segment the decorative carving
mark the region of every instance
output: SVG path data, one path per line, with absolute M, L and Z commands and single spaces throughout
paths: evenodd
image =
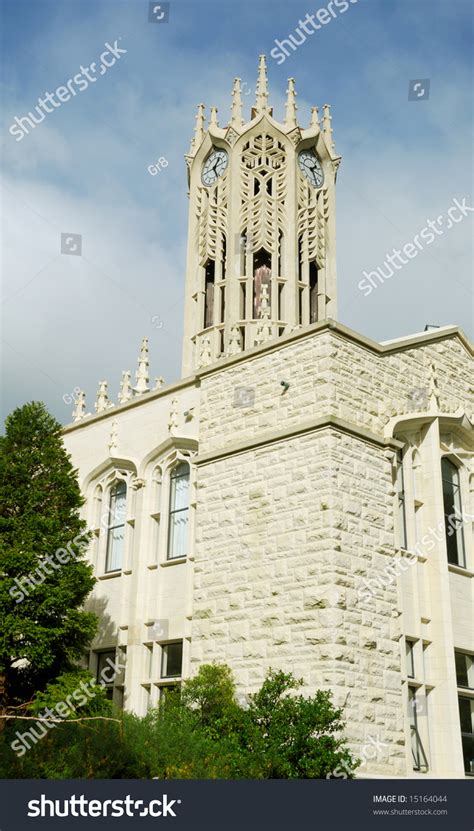
M 74 423 L 82 420 L 85 416 L 85 393 L 83 390 L 79 390 L 75 399 L 75 407 L 72 414 Z
M 272 336 L 272 328 L 270 318 L 270 312 L 268 300 L 268 289 L 266 284 L 262 284 L 261 288 L 259 312 L 260 316 L 257 325 L 255 343 L 259 345 L 270 339 Z
M 168 422 L 168 431 L 172 434 L 178 425 L 178 400 L 174 397 L 171 402 L 171 405 Z
M 109 443 L 109 449 L 110 455 L 113 455 L 113 450 L 117 449 L 118 441 L 118 436 L 117 421 L 113 419 L 111 426 L 110 436 Z
M 232 326 L 230 330 L 230 334 L 227 352 L 227 355 L 230 356 L 238 354 L 241 352 L 241 334 L 239 328 L 236 326 Z
M 164 384 L 164 379 L 162 376 L 159 376 L 155 377 L 155 384 L 154 391 L 161 390 Z
M 133 396 L 133 392 L 131 384 L 131 372 L 128 370 L 122 372 L 122 375 L 118 400 L 120 404 L 125 403 L 130 400 L 131 400 Z
M 112 402 L 109 401 L 108 394 L 108 386 L 107 381 L 101 381 L 99 384 L 99 388 L 97 394 L 97 398 L 95 404 L 95 409 L 97 413 L 103 412 L 110 408 L 114 406 Z
M 199 366 L 203 367 L 208 365 L 212 363 L 212 359 L 211 344 L 209 335 L 204 335 L 201 340 L 200 345 Z

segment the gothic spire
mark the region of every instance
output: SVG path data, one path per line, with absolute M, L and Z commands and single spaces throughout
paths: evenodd
M 311 113 L 310 128 L 314 129 L 315 127 L 319 132 L 320 128 L 318 106 L 313 106 L 311 109 Z
M 204 130 L 205 120 L 204 113 L 205 105 L 202 103 L 198 105 L 196 117 L 196 123 L 194 131 L 194 137 L 191 143 L 191 147 L 190 152 L 193 153 L 197 151 L 199 147 L 202 142 L 204 135 Z
M 270 318 L 270 310 L 268 300 L 268 288 L 266 284 L 262 284 L 260 295 L 259 318 L 257 325 L 255 341 L 258 346 L 268 340 L 272 337 L 272 328 Z
M 265 55 L 261 55 L 259 58 L 259 68 L 257 85 L 256 90 L 256 102 L 255 111 L 257 115 L 267 111 L 268 107 L 268 95 L 267 72 Z
M 148 338 L 143 336 L 136 374 L 136 386 L 134 387 L 134 391 L 139 394 L 149 391 L 148 385 L 149 377 L 148 369 L 149 365 L 148 352 Z
M 293 128 L 297 127 L 296 116 L 297 107 L 296 102 L 295 81 L 293 77 L 288 80 L 287 98 L 286 105 L 285 126 L 289 128 Z
M 213 106 L 212 108 L 211 106 L 211 113 L 210 117 L 209 126 L 218 127 L 217 112 L 217 107 Z
M 325 104 L 323 108 L 323 133 L 326 143 L 328 149 L 330 153 L 333 153 L 335 146 L 333 139 L 333 132 L 332 128 L 331 123 L 332 118 L 330 112 L 330 104 Z
M 235 78 L 233 87 L 232 96 L 231 119 L 231 125 L 236 126 L 241 126 L 243 121 L 242 116 L 241 78 Z

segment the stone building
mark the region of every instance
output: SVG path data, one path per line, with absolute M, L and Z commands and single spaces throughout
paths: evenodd
M 75 463 L 86 500 L 84 511 L 95 538 L 90 550 L 97 580 L 89 605 L 101 616 L 101 628 L 90 655 L 91 668 L 99 673 L 108 656 L 121 657 L 122 668 L 109 683 L 112 698 L 142 715 L 171 686 L 195 672 L 201 662 L 225 662 L 232 667 L 240 695 L 257 690 L 269 667 L 287 670 L 304 679 L 304 692 L 330 688 L 338 705 L 345 702 L 348 740 L 364 761 L 359 776 L 461 777 L 474 773 L 474 591 L 472 427 L 472 347 L 457 326 L 447 326 L 379 344 L 337 323 L 335 244 L 335 183 L 340 159 L 334 147 L 329 107 L 325 105 L 321 122 L 314 107 L 309 128 L 297 126 L 294 81 L 289 81 L 284 123 L 275 120 L 268 99 L 265 59 L 261 57 L 255 103 L 248 122 L 243 117 L 239 79 L 234 85 L 230 124 L 220 128 L 214 107 L 206 128 L 201 104 L 187 164 L 190 199 L 182 379 L 166 386 L 160 377 L 150 389 L 147 338 L 142 343 L 134 387 L 129 372 L 123 373 L 117 405 L 109 402 L 106 382 L 101 382 L 93 416 L 85 413 L 84 393 L 77 398 L 73 423 L 64 429 L 65 443 Z

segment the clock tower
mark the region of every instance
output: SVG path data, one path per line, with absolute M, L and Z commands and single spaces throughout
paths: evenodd
M 321 124 L 317 107 L 313 108 L 309 128 L 298 126 L 294 80 L 289 78 L 284 122 L 278 122 L 273 116 L 273 108 L 269 106 L 265 56 L 260 56 L 256 100 L 248 121 L 243 116 L 240 78 L 234 81 L 230 123 L 224 127 L 219 127 L 216 108 L 212 107 L 206 129 L 203 103 L 198 106 L 195 133 L 186 159 L 190 192 L 183 356 L 183 376 L 188 375 L 198 368 L 329 317 L 336 318 L 335 185 L 340 156 L 335 154 L 329 105 L 324 105 Z

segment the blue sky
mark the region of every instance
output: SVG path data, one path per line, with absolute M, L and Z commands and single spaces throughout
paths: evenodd
M 248 114 L 253 98 L 259 53 L 267 54 L 271 104 L 281 119 L 288 76 L 296 79 L 300 124 L 307 125 L 311 106 L 331 103 L 336 150 L 343 155 L 337 186 L 339 320 L 378 341 L 421 331 L 425 324 L 457 324 L 473 335 L 473 213 L 441 235 L 368 297 L 357 288 L 364 272 L 383 264 L 386 253 L 413 240 L 429 219 L 446 215 L 455 198 L 473 206 L 472 3 L 468 0 L 359 0 L 308 38 L 280 65 L 269 55 L 276 42 L 295 32 L 299 19 L 329 5 L 325 2 L 171 0 L 168 23 L 148 23 L 148 0 L 60 0 L 2 0 L 2 230 L 3 312 L 2 339 L 3 415 L 28 400 L 42 399 L 63 424 L 70 420 L 71 406 L 63 400 L 78 386 L 86 389 L 88 410 L 92 410 L 98 381 L 107 378 L 111 397 L 116 398 L 122 369 L 135 371 L 140 339 L 146 333 L 150 339 L 151 374 L 173 381 L 180 376 L 182 319 L 187 221 L 187 189 L 184 156 L 190 145 L 197 103 L 218 106 L 221 125 L 229 119 L 233 77 L 242 77 Z M 57 108 L 19 142 L 8 132 L 14 118 L 27 114 L 46 91 L 54 91 L 116 41 L 127 52 L 93 84 Z M 60 254 L 60 233 L 82 234 L 82 257 Z M 431 79 L 428 100 L 407 101 L 410 79 Z M 146 168 L 164 156 L 169 164 L 153 177 Z

